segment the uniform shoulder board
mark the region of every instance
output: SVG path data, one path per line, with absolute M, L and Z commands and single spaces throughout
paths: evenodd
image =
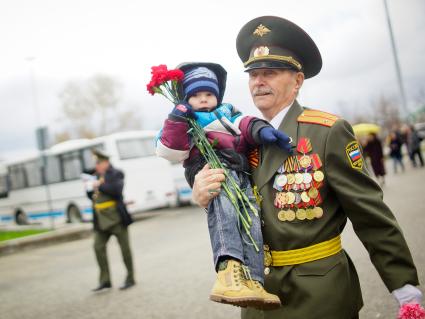
M 303 123 L 307 123 L 316 124 L 324 126 L 331 127 L 339 118 L 338 116 L 325 112 L 317 110 L 307 109 L 303 111 L 303 113 L 298 117 L 297 121 Z

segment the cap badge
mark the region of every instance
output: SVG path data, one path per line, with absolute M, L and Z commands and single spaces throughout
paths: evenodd
M 272 31 L 263 25 L 261 23 L 255 30 L 253 33 L 253 35 L 257 35 L 257 36 L 261 37 L 265 35 L 270 32 Z
M 255 57 L 268 56 L 270 51 L 268 47 L 266 46 L 259 46 L 261 47 L 257 47 L 253 53 L 254 58 Z

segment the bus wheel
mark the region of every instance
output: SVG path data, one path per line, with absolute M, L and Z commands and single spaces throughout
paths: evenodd
M 69 206 L 67 214 L 68 216 L 68 222 L 71 223 L 80 223 L 82 222 L 82 218 L 79 208 L 74 205 L 70 205 L 72 206 Z
M 28 223 L 27 217 L 25 213 L 22 211 L 17 211 L 15 215 L 15 220 L 16 224 L 21 225 L 27 225 Z

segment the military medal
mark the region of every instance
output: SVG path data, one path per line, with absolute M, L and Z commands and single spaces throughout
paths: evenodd
M 305 191 L 301 193 L 301 200 L 305 203 L 306 203 L 310 202 L 310 198 L 306 192 Z
M 311 220 L 315 218 L 315 213 L 313 209 L 309 208 L 306 211 L 306 218 L 309 220 Z
M 287 175 L 281 174 L 276 177 L 276 184 L 281 187 L 283 187 L 287 184 L 288 180 L 286 176 Z
M 297 205 L 301 202 L 301 195 L 299 193 L 295 193 L 295 200 L 294 204 Z
M 289 174 L 285 177 L 287 177 L 287 183 L 291 185 L 292 183 L 293 185 L 295 181 L 295 177 L 294 174 Z
M 318 155 L 319 154 L 312 154 L 311 157 L 312 165 L 314 170 L 317 170 L 321 168 L 322 164 L 322 163 Z
M 324 179 L 324 175 L 322 171 L 315 171 L 313 175 L 314 180 L 317 182 L 322 182 Z
M 297 149 L 299 153 L 303 154 L 302 156 L 298 158 L 298 161 L 301 167 L 305 169 L 309 168 L 311 164 L 311 160 L 310 156 L 306 154 L 312 151 L 312 147 L 310 139 L 305 137 L 301 137 L 298 142 Z
M 304 173 L 303 176 L 303 182 L 306 184 L 310 184 L 312 181 L 312 177 L 310 173 Z
M 287 200 L 287 204 L 291 205 L 292 204 L 295 202 L 295 197 L 294 193 L 290 192 L 289 191 L 286 195 Z
M 296 215 L 297 219 L 300 220 L 305 220 L 306 218 L 306 210 L 301 208 L 297 210 Z
M 299 185 L 300 184 L 303 182 L 303 175 L 301 173 L 297 173 L 294 175 L 295 179 L 295 183 Z
M 294 211 L 292 210 L 287 210 L 285 213 L 285 219 L 288 221 L 293 221 L 295 219 L 296 215 Z
M 321 218 L 323 215 L 323 209 L 320 207 L 317 206 L 313 208 L 313 212 L 314 212 L 316 218 Z
M 302 138 L 299 138 L 297 146 L 297 150 L 299 153 L 306 154 L 312 151 L 312 147 L 310 139 L 305 137 L 300 137 Z
M 285 211 L 281 210 L 280 212 L 279 210 L 278 216 L 277 216 L 280 221 L 284 221 L 286 220 L 285 217 Z
M 316 189 L 318 188 L 312 187 L 311 187 L 308 192 L 308 196 L 313 199 L 317 198 L 317 197 L 319 194 L 318 190 Z
M 306 155 L 304 155 L 300 157 L 299 162 L 302 168 L 306 169 L 310 167 L 311 163 L 311 159 L 310 156 Z

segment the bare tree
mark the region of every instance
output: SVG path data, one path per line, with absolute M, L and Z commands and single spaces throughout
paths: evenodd
M 374 104 L 372 107 L 374 110 L 373 116 L 376 123 L 387 129 L 391 129 L 392 127 L 401 125 L 402 121 L 400 115 L 398 101 L 394 98 L 381 95 L 377 101 L 372 104 Z
M 354 125 L 355 124 L 365 122 L 370 122 L 370 115 L 368 111 L 361 107 L 356 103 L 349 102 L 340 100 L 342 101 L 337 101 L 338 115 L 339 115 Z
M 62 105 L 62 111 L 61 122 L 67 126 L 64 132 L 60 132 L 56 134 L 56 142 L 62 141 L 68 138 L 90 138 L 115 132 L 120 130 L 137 129 L 141 129 L 141 121 L 138 110 L 134 106 L 130 108 L 122 106 L 122 84 L 110 76 L 99 74 L 85 81 L 75 82 L 77 81 L 68 82 L 59 95 Z

